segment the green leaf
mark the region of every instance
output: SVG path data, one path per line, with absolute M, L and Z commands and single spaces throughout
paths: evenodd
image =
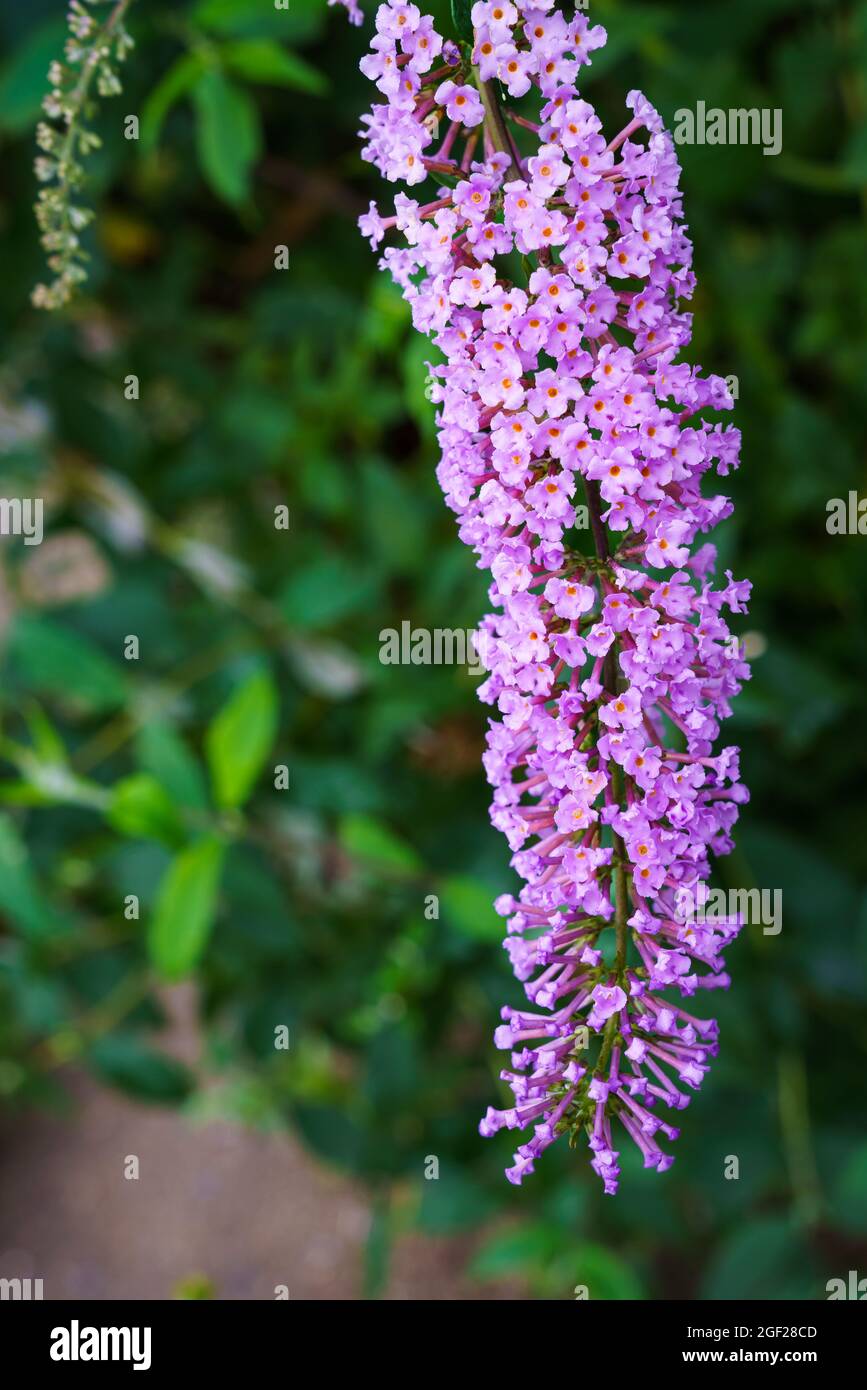
M 471 15 L 473 0 L 451 0 L 451 13 L 457 36 L 469 43 L 474 43 L 474 33 Z
M 277 9 L 272 5 L 250 4 L 250 0 L 198 0 L 191 17 L 195 24 L 218 34 L 240 34 L 273 35 L 292 41 L 310 38 L 321 32 L 324 26 L 327 12 L 322 0 L 290 0 L 289 8 Z
M 180 57 L 163 77 L 149 95 L 143 106 L 140 127 L 140 150 L 144 155 L 156 147 L 166 118 L 173 105 L 192 88 L 204 71 L 202 56 L 197 53 L 189 53 Z
M 41 708 L 34 702 L 24 713 L 36 753 L 43 762 L 58 764 L 66 763 L 66 750 L 62 737 Z
M 645 1296 L 641 1284 L 631 1267 L 620 1256 L 598 1244 L 587 1242 L 579 1244 L 576 1249 L 565 1251 L 543 1274 L 541 1286 L 552 1297 L 574 1295 L 576 1287 L 586 1288 L 589 1300 L 614 1300 L 635 1301 Z
M 754 1219 L 748 1224 L 735 1230 L 716 1254 L 704 1279 L 700 1297 L 711 1300 L 744 1299 L 787 1300 L 816 1297 L 815 1272 L 803 1237 L 789 1219 L 778 1217 Z
M 853 1154 L 839 1176 L 834 1189 L 831 1203 L 839 1228 L 848 1233 L 867 1234 L 867 1144 L 862 1144 Z
M 376 591 L 376 579 L 345 555 L 327 550 L 320 545 L 319 553 L 311 557 L 307 564 L 299 565 L 282 588 L 278 600 L 280 608 L 293 628 L 303 630 L 316 629 L 321 631 L 353 613 L 370 608 Z
M 525 1276 L 535 1269 L 543 1269 L 561 1248 L 561 1239 L 556 1229 L 547 1225 L 538 1224 L 511 1228 L 498 1232 L 486 1241 L 471 1263 L 470 1271 L 473 1276 L 481 1280 L 493 1280 L 515 1275 Z
M 223 809 L 238 808 L 246 801 L 271 749 L 277 728 L 278 707 L 277 692 L 268 672 L 256 672 L 236 691 L 208 728 L 205 739 L 206 750 L 216 802 Z
M 194 1088 L 194 1080 L 188 1069 L 180 1062 L 144 1045 L 132 1034 L 117 1033 L 99 1039 L 91 1045 L 88 1056 L 90 1063 L 102 1078 L 139 1100 L 165 1104 L 177 1103 L 185 1099 Z
M 154 914 L 148 934 L 148 950 L 151 961 L 165 980 L 176 981 L 190 974 L 202 956 L 214 923 L 224 846 L 217 837 L 209 836 L 198 841 L 176 857 L 161 882 Z
M 182 832 L 182 826 L 172 800 L 161 784 L 149 773 L 138 773 L 120 780 L 113 788 L 107 815 L 110 824 L 123 834 L 135 837 L 150 838 L 174 844 Z
M 486 884 L 464 875 L 454 875 L 444 880 L 440 895 L 442 905 L 451 924 L 462 934 L 479 940 L 490 941 L 500 940 L 505 934 L 504 922 L 493 909 L 493 900 L 496 892 Z
M 17 618 L 9 645 L 7 660 L 16 677 L 32 691 L 44 692 L 70 703 L 79 703 L 94 714 L 118 707 L 126 698 L 127 686 L 122 674 L 90 641 L 68 628 L 62 628 L 45 619 L 23 614 Z
M 224 45 L 220 51 L 221 57 L 228 68 L 249 81 L 287 87 L 318 95 L 328 91 L 328 83 L 324 76 L 304 60 L 274 41 L 265 38 L 240 40 Z
M 352 856 L 374 867 L 402 874 L 411 874 L 420 871 L 423 866 L 415 850 L 380 822 L 364 814 L 353 814 L 343 818 L 339 828 L 339 840 L 344 849 Z
M 0 813 L 0 909 L 25 936 L 36 938 L 48 937 L 58 931 L 58 919 L 50 904 L 45 900 L 30 865 L 26 848 L 9 816 Z
M 421 1230 L 434 1235 L 448 1234 L 476 1228 L 494 1213 L 495 1200 L 479 1181 L 458 1169 L 454 1161 L 443 1159 L 437 1178 L 422 1179 L 418 1225 Z
M 430 530 L 427 518 L 420 504 L 419 490 L 408 484 L 400 471 L 376 458 L 367 458 L 362 465 L 362 495 L 364 520 L 373 553 L 393 571 L 413 572 L 426 570 Z
M 62 49 L 64 39 L 65 25 L 62 19 L 55 19 L 39 27 L 15 50 L 0 72 L 0 128 L 13 133 L 23 132 L 34 122 L 39 113 L 42 100 L 47 91 L 47 73 L 49 65 Z
M 407 408 L 423 436 L 432 441 L 436 434 L 436 408 L 428 397 L 428 390 L 433 381 L 438 379 L 430 376 L 428 362 L 435 364 L 443 359 L 442 352 L 420 335 L 415 333 L 402 349 L 401 356 Z
M 201 767 L 180 736 L 169 724 L 150 720 L 137 732 L 135 741 L 136 753 L 142 767 L 156 778 L 176 802 L 199 810 L 207 808 L 208 800 L 205 780 Z
M 370 1041 L 367 1053 L 364 1079 L 361 1086 L 362 1093 L 373 1109 L 387 1117 L 410 1105 L 418 1093 L 421 1082 L 421 1065 L 416 1041 L 411 1030 L 402 1024 L 391 1024 L 380 1028 Z
M 361 1170 L 364 1164 L 365 1134 L 353 1117 L 337 1106 L 302 1103 L 294 1107 L 292 1114 L 302 1139 L 321 1157 L 329 1162 L 353 1171 Z
M 230 82 L 217 69 L 209 69 L 201 75 L 192 90 L 197 117 L 197 142 L 200 165 L 207 180 L 216 194 L 230 204 L 237 205 L 246 200 L 250 192 L 250 176 L 253 165 L 261 150 L 261 128 L 256 107 L 245 92 Z

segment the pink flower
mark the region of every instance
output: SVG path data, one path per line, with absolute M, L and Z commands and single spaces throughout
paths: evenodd
M 480 96 L 477 89 L 468 85 L 458 85 L 448 79 L 437 89 L 436 98 L 438 104 L 445 107 L 449 118 L 468 127 L 480 125 L 484 118 L 484 112 Z
M 693 1011 L 692 996 L 729 983 L 721 961 L 738 923 L 684 923 L 676 914 L 677 892 L 697 893 L 709 876 L 711 855 L 727 852 L 745 790 L 739 782 L 737 749 L 713 753 L 721 722 L 748 673 L 723 614 L 744 612 L 750 586 L 731 577 L 713 588 L 714 546 L 701 540 L 732 508 L 710 483 L 737 465 L 739 433 L 703 416 L 731 404 L 724 382 L 678 360 L 691 328 L 680 302 L 692 294 L 691 246 L 682 223 L 676 151 L 656 112 L 639 92 L 628 95 L 631 118 L 612 142 L 575 85 L 581 68 L 605 39 L 604 29 L 537 3 L 480 0 L 473 8 L 475 70 L 416 7 L 393 0 L 378 11 L 377 33 L 362 67 L 386 99 L 364 117 L 364 155 L 389 181 L 429 187 L 395 199 L 394 218 L 370 208 L 359 224 L 375 248 L 393 228 L 403 239 L 381 257 L 409 303 L 415 328 L 431 336 L 444 357 L 434 389 L 441 456 L 436 473 L 463 539 L 490 576 L 490 607 L 477 636 L 487 676 L 478 693 L 491 710 L 484 767 L 493 789 L 491 819 L 507 839 L 521 891 L 497 899 L 509 927 L 505 947 L 531 1007 L 505 1010 L 494 1041 L 512 1053 L 513 1107 L 488 1111 L 480 1130 L 530 1129 L 506 1175 L 518 1184 L 550 1142 L 583 1134 L 606 1193 L 616 1191 L 620 1135 L 636 1145 L 646 1166 L 662 1173 L 673 1161 L 656 1140 L 678 1137 L 663 1114 L 686 1106 L 717 1050 L 717 1025 Z M 496 79 L 515 97 L 537 88 L 541 125 L 503 125 L 487 116 L 477 84 Z M 510 282 L 505 257 L 515 249 L 525 260 L 521 287 Z M 440 51 L 453 76 L 431 67 Z

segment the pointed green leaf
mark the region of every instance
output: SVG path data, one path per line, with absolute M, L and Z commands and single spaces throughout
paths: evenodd
M 288 87 L 314 94 L 322 94 L 329 88 L 326 79 L 313 67 L 294 53 L 269 39 L 244 39 L 224 45 L 221 50 L 221 58 L 232 71 L 252 82 Z
M 12 819 L 6 815 L 0 815 L 0 910 L 22 934 L 35 939 L 49 937 L 60 927 L 65 926 L 44 897 L 30 865 L 27 850 Z
M 68 627 L 64 628 L 43 618 L 21 613 L 15 623 L 8 648 L 7 664 L 15 678 L 31 692 L 44 692 L 66 703 L 78 703 L 95 713 L 121 706 L 127 695 L 127 685 L 123 674 L 94 643 Z
M 451 13 L 457 36 L 468 43 L 472 43 L 474 39 L 474 33 L 471 15 L 473 0 L 451 0 Z
M 150 959 L 162 977 L 170 981 L 176 981 L 190 974 L 201 958 L 212 929 L 216 913 L 219 882 L 224 853 L 224 843 L 215 837 L 210 836 L 200 840 L 178 855 L 169 867 L 161 883 L 147 941 Z
M 177 803 L 201 810 L 207 808 L 208 801 L 204 775 L 201 766 L 174 728 L 166 722 L 149 721 L 137 733 L 135 739 L 136 754 L 144 770 L 152 774 Z
M 249 197 L 251 169 L 261 149 L 261 130 L 258 113 L 254 104 L 244 91 L 228 81 L 219 70 L 210 69 L 202 74 L 192 89 L 197 118 L 197 141 L 199 160 L 205 177 L 217 195 L 235 206 Z
M 505 935 L 505 923 L 493 909 L 493 900 L 496 894 L 487 884 L 463 875 L 455 875 L 446 879 L 442 886 L 441 895 L 442 906 L 451 925 L 464 935 L 487 941 L 497 941 Z
M 206 750 L 216 802 L 223 809 L 238 808 L 246 801 L 272 747 L 277 727 L 278 706 L 277 695 L 272 679 L 267 672 L 258 672 L 251 676 L 234 694 L 210 725 L 205 738 Z
M 149 773 L 136 773 L 121 780 L 114 786 L 108 810 L 108 822 L 122 834 L 159 840 L 171 844 L 175 842 L 182 828 L 174 803 L 160 783 Z
M 194 1086 L 194 1079 L 188 1068 L 175 1058 L 147 1046 L 134 1035 L 127 1033 L 115 1033 L 94 1041 L 89 1051 L 88 1060 L 96 1072 L 105 1080 L 139 1101 L 163 1104 L 174 1104 L 187 1098 Z
M 203 72 L 203 58 L 197 53 L 188 53 L 179 58 L 150 93 L 143 106 L 140 127 L 140 149 L 144 155 L 156 147 L 167 115 L 176 102 L 192 88 Z
M 352 814 L 342 820 L 339 831 L 340 843 L 350 855 L 372 866 L 389 871 L 403 873 L 414 873 L 423 867 L 414 849 L 377 820 L 363 814 Z

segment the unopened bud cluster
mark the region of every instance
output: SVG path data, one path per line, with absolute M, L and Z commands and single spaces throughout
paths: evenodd
M 85 178 L 84 161 L 101 143 L 99 136 L 87 125 L 95 107 L 93 96 L 112 97 L 122 91 L 117 71 L 133 45 L 122 19 L 131 0 L 118 0 L 102 23 L 91 11 L 104 0 L 71 0 L 68 13 L 69 31 L 62 60 L 53 60 L 48 73 L 50 89 L 42 104 L 46 119 L 37 127 L 37 142 L 40 152 L 35 162 L 36 177 L 43 186 L 39 191 L 35 211 L 53 280 L 36 286 L 32 296 L 35 306 L 53 310 L 66 304 L 77 286 L 85 280 L 87 255 L 79 235 L 92 219 L 94 213 L 80 202 L 80 192 Z

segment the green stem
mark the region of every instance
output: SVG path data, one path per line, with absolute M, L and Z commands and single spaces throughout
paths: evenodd
M 153 979 L 148 969 L 135 969 L 122 979 L 115 988 L 89 1011 L 39 1044 L 37 1054 L 44 1070 L 50 1071 L 77 1060 L 90 1043 L 105 1036 L 118 1026 L 146 997 L 153 986 Z
M 814 1155 L 810 1124 L 806 1072 L 801 1054 L 796 1051 L 781 1051 L 778 1057 L 778 1102 L 781 1129 L 795 1203 L 806 1224 L 813 1225 L 820 1218 L 823 1202 L 822 1193 Z
M 476 73 L 477 82 L 485 110 L 485 124 L 495 149 L 507 155 L 510 161 L 510 175 L 512 179 L 521 179 L 523 176 L 520 169 L 518 153 L 510 132 L 507 128 L 497 92 L 495 80 L 482 81 Z
M 612 829 L 614 856 L 616 971 L 618 981 L 622 981 L 627 964 L 628 932 L 627 918 L 629 910 L 625 847 L 621 839 Z M 585 484 L 589 516 L 597 559 L 606 564 L 610 558 L 607 532 L 601 518 L 601 506 L 598 485 L 586 479 Z M 603 687 L 611 697 L 617 694 L 618 678 L 617 645 L 615 641 L 608 652 L 603 669 Z M 619 805 L 623 805 L 624 787 L 623 770 L 615 763 L 612 770 L 612 787 L 615 799 Z
M 627 876 L 624 865 L 625 857 L 625 848 L 620 837 L 612 830 L 614 843 L 615 857 L 617 861 L 614 873 L 615 897 L 615 918 L 616 970 L 618 979 L 622 981 L 626 969 L 628 940 L 628 927 L 627 920 L 629 910 Z M 615 765 L 613 773 L 613 787 L 615 799 L 622 805 L 623 789 L 623 776 L 621 767 Z

